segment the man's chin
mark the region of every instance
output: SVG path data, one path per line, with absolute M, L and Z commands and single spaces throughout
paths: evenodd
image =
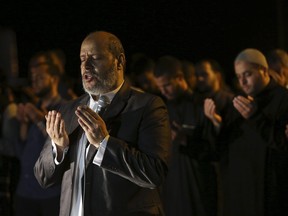
M 98 95 L 101 93 L 95 89 L 87 88 L 84 87 L 85 92 L 92 95 Z
M 242 90 L 245 94 L 250 95 L 252 93 L 250 89 L 246 88 L 242 88 Z
M 98 95 L 102 94 L 106 92 L 105 90 L 98 87 L 98 88 L 86 86 L 84 86 L 84 89 L 86 93 L 93 95 Z

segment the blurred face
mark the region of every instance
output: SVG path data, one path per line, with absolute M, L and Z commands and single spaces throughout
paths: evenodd
M 269 72 L 270 76 L 280 85 L 282 86 L 286 86 L 286 78 L 283 71 L 282 70 L 279 72 L 273 71 L 275 70 L 270 69 Z
M 82 44 L 80 52 L 81 68 L 81 72 L 83 87 L 86 92 L 93 95 L 97 95 L 109 92 L 117 88 L 119 80 L 119 74 L 120 74 L 117 70 L 117 61 L 113 54 L 108 50 L 108 46 L 106 45 L 105 40 L 103 41 L 98 38 L 94 39 L 85 39 Z
M 190 74 L 190 75 L 185 77 L 190 87 L 193 89 L 195 88 L 197 83 L 197 79 L 195 75 L 196 74 Z
M 239 82 L 239 84 L 241 88 L 247 95 L 254 96 L 256 95 L 263 90 L 263 88 L 267 85 L 269 81 L 269 77 L 267 73 L 268 72 L 264 69 L 243 61 L 239 61 L 235 63 L 235 70 L 236 76 Z
M 41 65 L 35 67 L 31 67 L 30 69 L 31 75 L 32 87 L 35 93 L 38 97 L 43 97 L 47 95 L 52 91 L 52 87 L 55 83 L 55 81 L 54 77 L 49 74 L 49 66 L 45 64 L 41 64 Z
M 41 55 L 37 57 L 32 60 L 31 60 L 30 64 L 30 68 L 39 66 L 45 64 L 43 65 L 47 64 L 47 60 L 45 56 Z
M 176 98 L 179 94 L 180 90 L 179 78 L 171 78 L 164 75 L 165 76 L 156 77 L 155 80 L 158 87 L 162 95 L 168 100 L 172 100 Z
M 63 62 L 59 59 L 55 53 L 51 53 L 51 57 L 53 61 L 53 62 L 56 66 L 61 74 L 64 74 L 65 70 L 65 66 Z
M 137 82 L 143 90 L 148 92 L 151 91 L 156 91 L 157 89 L 156 82 L 155 84 L 155 79 L 154 75 L 152 71 L 148 71 L 144 73 L 143 73 L 136 77 L 137 81 Z
M 207 62 L 205 62 L 198 66 L 197 65 L 195 72 L 197 80 L 197 89 L 201 92 L 205 92 L 213 90 L 214 86 L 215 86 L 215 82 L 217 82 L 217 78 L 216 74 L 211 67 L 211 65 Z

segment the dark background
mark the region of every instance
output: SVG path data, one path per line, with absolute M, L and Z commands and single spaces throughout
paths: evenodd
M 162 55 L 170 54 L 182 59 L 186 59 L 195 62 L 203 58 L 213 58 L 219 61 L 226 72 L 226 77 L 231 77 L 233 73 L 233 61 L 236 55 L 244 48 L 253 47 L 265 52 L 275 48 L 281 48 L 287 50 L 288 30 L 287 14 L 288 10 L 287 1 L 281 0 L 250 0 L 219 2 L 215 0 L 192 1 L 142 0 L 96 0 L 79 2 L 67 1 L 43 1 L 33 1 L 9 2 L 1 3 L 0 10 L 0 26 L 14 30 L 16 34 L 17 40 L 19 71 L 20 76 L 26 76 L 28 60 L 37 51 L 54 48 L 62 48 L 66 54 L 67 60 L 66 70 L 73 76 L 79 76 L 79 51 L 81 42 L 88 33 L 95 30 L 105 30 L 116 34 L 122 41 L 127 55 L 128 63 L 132 54 L 136 52 L 144 52 L 155 60 Z

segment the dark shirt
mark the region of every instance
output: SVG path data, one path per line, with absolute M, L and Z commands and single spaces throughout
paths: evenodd
M 287 212 L 288 192 L 288 178 L 287 171 L 288 163 L 287 140 L 284 133 L 286 125 L 288 121 L 288 91 L 281 87 L 272 80 L 261 93 L 254 97 L 254 101 L 257 106 L 257 110 L 255 114 L 248 119 L 244 119 L 236 109 L 232 106 L 224 121 L 223 128 L 219 137 L 220 140 L 219 145 L 221 153 L 221 170 L 223 182 L 224 196 L 224 215 L 265 215 L 282 215 Z

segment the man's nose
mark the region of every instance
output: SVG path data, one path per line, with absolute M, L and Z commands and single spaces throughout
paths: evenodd
M 204 81 L 204 77 L 203 76 L 199 76 L 197 77 L 198 81 L 203 82 Z
M 245 85 L 247 82 L 246 78 L 245 77 L 241 77 L 239 80 L 239 81 L 241 85 Z
M 92 62 L 90 58 L 87 58 L 85 61 L 84 60 L 82 64 L 86 71 L 87 70 L 88 70 L 92 68 Z

